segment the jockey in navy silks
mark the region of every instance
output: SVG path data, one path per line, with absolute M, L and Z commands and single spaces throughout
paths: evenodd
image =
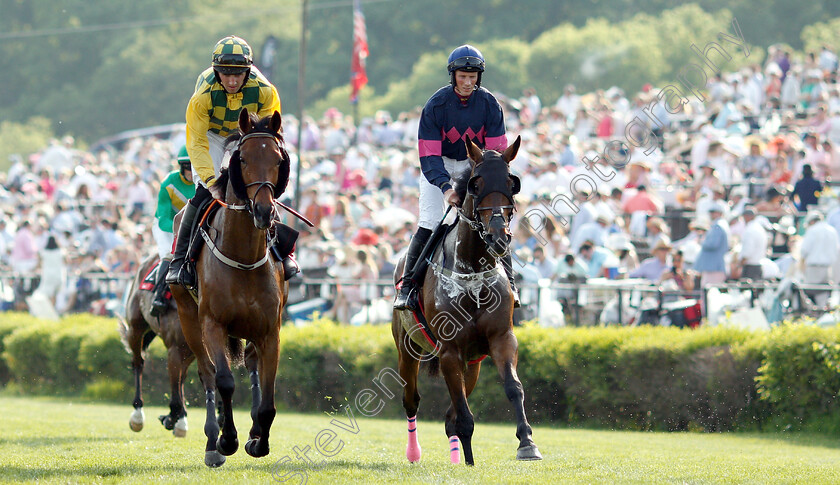
M 419 181 L 420 197 L 419 228 L 412 238 L 407 252 L 403 274 L 398 285 L 399 290 L 394 305 L 395 309 L 418 310 L 416 294 L 417 280 L 424 276 L 414 271 L 421 253 L 445 211 L 446 205 L 459 207 L 462 202 L 453 188 L 451 180 L 463 172 L 471 169 L 464 140 L 466 136 L 481 148 L 503 151 L 507 146 L 502 108 L 492 93 L 480 86 L 482 73 L 485 69 L 485 60 L 479 50 L 469 45 L 462 45 L 451 52 L 448 59 L 448 70 L 450 74 L 450 84 L 441 88 L 430 97 L 422 111 L 418 133 L 419 154 L 423 176 Z M 515 306 L 520 302 L 514 285 L 510 255 L 503 262 L 515 296 Z

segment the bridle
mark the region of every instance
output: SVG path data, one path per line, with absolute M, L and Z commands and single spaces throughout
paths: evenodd
M 246 204 L 238 205 L 227 205 L 226 208 L 233 210 L 241 210 L 253 215 L 254 200 L 259 192 L 266 186 L 271 190 L 272 200 L 276 198 L 276 185 L 270 181 L 258 181 L 245 184 L 245 190 L 253 186 L 258 186 L 253 198 L 248 198 Z M 238 141 L 235 152 L 241 157 L 241 147 L 246 140 L 254 138 L 271 138 L 275 143 L 279 151 L 283 153 L 280 141 L 280 135 L 268 132 L 255 132 L 242 136 Z M 277 207 L 272 203 L 272 213 L 276 213 Z M 240 164 L 242 162 L 240 157 Z M 282 155 L 280 160 L 282 161 Z
M 247 264 L 234 260 L 222 253 L 203 227 L 199 227 L 199 232 L 213 255 L 220 261 L 228 266 L 242 270 L 252 270 L 260 267 L 268 261 L 268 250 L 263 257 L 254 263 Z M 237 211 L 245 211 L 254 216 L 254 199 L 263 187 L 267 187 L 271 190 L 272 196 L 272 218 L 277 212 L 277 204 L 274 200 L 276 192 L 276 186 L 273 182 L 267 181 L 260 181 L 245 184 L 245 189 L 254 186 L 258 186 L 253 198 L 248 197 L 246 204 L 229 204 L 219 201 L 219 204 L 226 209 Z M 270 138 L 275 141 L 280 152 L 283 153 L 279 135 L 267 132 L 256 132 L 245 135 L 239 139 L 236 150 L 233 152 L 236 156 L 241 157 L 241 147 L 244 141 L 253 138 Z M 240 164 L 243 162 L 240 157 Z
M 516 210 L 515 202 L 512 197 L 520 190 L 521 183 L 518 177 L 508 173 L 507 177 L 513 181 L 512 188 L 508 189 L 507 185 L 497 182 L 485 185 L 481 193 L 476 193 L 475 186 L 477 179 L 482 178 L 482 174 L 474 175 L 469 179 L 468 185 L 467 196 L 473 200 L 472 208 L 472 214 L 468 214 L 462 207 L 458 207 L 459 214 L 471 230 L 477 233 L 486 246 L 490 247 L 493 243 L 488 230 L 481 217 L 482 211 L 492 211 L 487 224 L 491 226 L 495 219 L 501 219 L 505 234 L 509 243 L 512 237 L 510 229 L 510 224 L 513 214 Z M 483 207 L 478 207 L 482 200 L 488 195 L 497 192 L 503 194 L 511 204 Z M 510 251 L 510 244 L 507 243 L 505 252 L 502 256 L 507 256 Z M 509 215 L 505 218 L 504 209 L 510 209 Z

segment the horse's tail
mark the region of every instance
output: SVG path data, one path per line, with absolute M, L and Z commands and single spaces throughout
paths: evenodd
M 244 346 L 242 340 L 238 338 L 229 337 L 228 342 L 228 350 L 230 357 L 230 362 L 231 368 L 244 365 Z
M 429 376 L 433 377 L 437 377 L 439 375 L 440 367 L 440 361 L 439 356 L 427 353 L 423 355 L 422 363 L 425 366 Z
M 116 316 L 118 320 L 118 330 L 120 335 L 120 339 L 126 351 L 130 354 L 133 353 L 131 349 L 128 342 L 128 324 L 126 319 L 120 312 L 116 312 Z

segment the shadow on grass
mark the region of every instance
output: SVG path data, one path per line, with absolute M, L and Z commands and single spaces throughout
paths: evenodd
M 837 437 L 826 434 L 807 432 L 796 431 L 792 432 L 767 432 L 733 433 L 732 436 L 753 438 L 798 446 L 811 447 L 817 447 L 833 449 L 840 449 L 840 441 Z
M 149 475 L 163 475 L 194 474 L 210 469 L 203 464 L 203 457 L 198 457 L 194 462 L 189 462 L 182 465 L 158 465 L 142 462 L 132 464 L 80 466 L 76 464 L 70 464 L 46 469 L 42 468 L 36 469 L 18 466 L 3 466 L 2 471 L 2 483 L 15 482 L 31 482 L 35 480 L 46 480 L 58 478 L 65 482 L 90 481 L 99 478 L 117 478 L 134 479 Z M 228 470 L 240 472 L 249 472 L 270 475 L 271 471 L 270 462 L 253 463 L 227 464 L 222 468 L 212 470 Z
M 45 437 L 25 436 L 27 437 L 5 438 L 0 438 L 0 447 L 7 445 L 14 445 L 33 448 L 42 447 L 46 447 L 65 444 L 76 444 L 74 443 L 88 444 L 92 442 L 107 441 L 113 440 L 112 438 L 100 437 L 77 437 L 73 436 L 57 437 Z
M 45 480 L 58 478 L 69 482 L 105 477 L 130 477 L 134 475 L 139 476 L 149 474 L 194 472 L 196 468 L 192 465 L 176 466 L 151 466 L 147 464 L 139 463 L 135 465 L 127 465 L 123 464 L 112 466 L 100 466 L 96 465 L 88 467 L 70 464 L 66 467 L 62 466 L 46 469 L 41 468 L 37 469 L 17 466 L 3 466 L 3 482 L 11 481 L 28 482 L 35 480 Z
M 328 459 L 321 463 L 309 464 L 299 461 L 286 461 L 282 463 L 273 462 L 270 471 L 273 477 L 290 477 L 297 473 L 303 472 L 307 473 L 337 471 L 343 471 L 354 469 L 381 472 L 392 472 L 398 468 L 398 464 L 391 462 L 365 462 L 343 459 Z

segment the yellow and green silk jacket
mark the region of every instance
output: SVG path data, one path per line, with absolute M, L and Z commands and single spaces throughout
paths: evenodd
M 261 117 L 271 115 L 275 110 L 281 113 L 281 102 L 275 87 L 267 80 L 257 68 L 252 66 L 248 78 L 240 91 L 229 95 L 222 85 L 216 81 L 212 66 L 199 75 L 194 92 L 188 104 L 186 112 L 186 144 L 193 169 L 209 187 L 215 179 L 214 167 L 209 151 L 209 143 L 206 135 L 209 130 L 225 138 L 237 130 L 240 111 L 244 106 L 251 113 L 256 113 Z

